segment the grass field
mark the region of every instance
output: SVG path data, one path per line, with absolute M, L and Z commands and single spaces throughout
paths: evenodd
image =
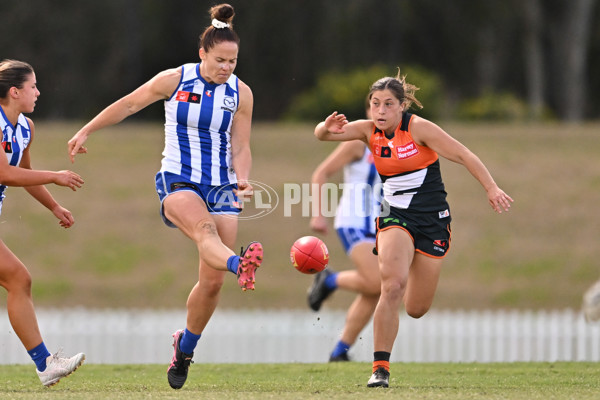
M 462 400 L 471 399 L 551 400 L 558 399 L 596 400 L 600 394 L 600 368 L 594 363 L 531 363 L 495 364 L 391 364 L 390 389 L 366 388 L 366 382 L 370 375 L 370 366 L 366 363 L 332 363 L 326 364 L 193 364 L 186 385 L 178 392 L 170 388 L 166 380 L 166 365 L 84 365 L 72 375 L 50 389 L 41 386 L 32 366 L 0 366 L 0 399 L 71 399 L 249 399 L 377 399 L 381 398 Z
M 442 167 L 453 215 L 453 239 L 433 308 L 501 308 L 534 309 L 579 308 L 582 291 L 600 276 L 597 255 L 600 215 L 596 210 L 600 200 L 600 125 L 495 125 L 450 123 L 441 125 L 480 156 L 503 189 L 516 200 L 509 214 L 493 214 L 480 185 L 460 166 L 444 161 Z M 9 188 L 0 220 L 0 236 L 32 271 L 36 306 L 137 307 L 183 307 L 197 275 L 197 253 L 194 245 L 177 230 L 166 228 L 158 215 L 158 201 L 154 189 L 154 175 L 160 166 L 163 139 L 162 124 L 124 123 L 96 134 L 88 140 L 89 154 L 80 156 L 72 166 L 66 156 L 66 142 L 81 125 L 77 123 L 37 122 L 37 135 L 32 150 L 34 167 L 44 169 L 74 169 L 86 179 L 85 187 L 76 193 L 53 186 L 49 189 L 76 217 L 76 225 L 67 231 L 59 228 L 52 215 L 18 188 Z M 289 262 L 289 248 L 296 238 L 310 233 L 307 217 L 302 217 L 300 206 L 291 207 L 292 215 L 285 218 L 282 204 L 274 212 L 258 220 L 241 221 L 237 248 L 251 240 L 261 240 L 265 247 L 265 262 L 257 276 L 257 291 L 243 294 L 232 278 L 226 281 L 220 307 L 279 308 L 305 308 L 305 292 L 312 279 L 293 270 Z M 335 144 L 318 142 L 312 135 L 313 125 L 256 124 L 252 138 L 254 163 L 251 179 L 270 185 L 283 198 L 285 183 L 307 183 L 315 166 L 331 151 Z M 335 234 L 323 236 L 330 250 L 332 269 L 350 268 Z M 348 293 L 336 293 L 326 307 L 347 308 L 353 295 Z

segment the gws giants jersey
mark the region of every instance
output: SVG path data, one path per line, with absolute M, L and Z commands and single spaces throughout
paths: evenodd
M 373 156 L 366 146 L 364 153 L 361 159 L 352 162 L 344 166 L 343 173 L 343 186 L 342 195 L 339 203 L 334 221 L 334 228 L 357 228 L 375 234 L 375 219 L 379 214 L 379 206 L 381 198 L 381 182 L 375 168 Z
M 231 163 L 231 129 L 233 118 L 239 103 L 238 80 L 233 73 L 225 84 L 210 84 L 201 77 L 199 69 L 200 64 L 186 64 L 181 67 L 182 71 L 180 84 L 169 99 L 165 101 L 165 147 L 163 153 L 161 172 L 169 172 L 180 175 L 194 182 L 216 186 L 237 182 Z
M 29 144 L 31 139 L 31 129 L 27 120 L 23 114 L 19 115 L 16 126 L 13 126 L 12 124 L 7 118 L 1 106 L 0 107 L 0 128 L 2 132 L 1 141 L 1 146 L 0 150 L 4 153 L 7 158 L 8 162 L 11 166 L 19 166 L 22 158 L 23 152 Z M 2 201 L 5 195 L 6 186 L 0 182 L 0 211 L 1 213 Z
M 384 199 L 393 207 L 420 212 L 440 212 L 440 218 L 449 216 L 448 205 L 446 201 L 446 192 L 442 181 L 438 154 L 428 147 L 419 145 L 413 140 L 410 130 L 410 123 L 414 114 L 404 113 L 401 122 L 394 132 L 393 137 L 389 138 L 375 126 L 368 143 L 374 156 L 375 164 L 382 180 L 383 186 Z

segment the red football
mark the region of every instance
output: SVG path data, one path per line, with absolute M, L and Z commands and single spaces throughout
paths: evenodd
M 318 238 L 313 236 L 304 236 L 295 241 L 291 248 L 290 257 L 293 266 L 299 271 L 306 274 L 314 274 L 323 270 L 327 267 L 329 258 L 328 250 L 324 242 Z

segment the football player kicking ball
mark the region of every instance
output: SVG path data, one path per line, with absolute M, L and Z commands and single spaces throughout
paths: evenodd
M 251 89 L 233 73 L 238 61 L 239 38 L 230 25 L 235 13 L 228 3 L 211 7 L 212 24 L 200 36 L 199 63 L 188 63 L 180 67 L 163 71 L 131 93 L 111 104 L 81 129 L 68 143 L 71 161 L 77 154 L 88 152 L 83 145 L 90 134 L 100 129 L 117 123 L 156 101 L 163 101 L 165 108 L 165 144 L 160 171 L 155 175 L 156 189 L 161 205 L 160 212 L 167 226 L 178 228 L 195 243 L 199 253 L 198 280 L 188 296 L 186 328 L 173 333 L 174 354 L 167 370 L 168 382 L 173 389 L 180 389 L 186 381 L 194 350 L 205 327 L 216 309 L 227 271 L 236 275 L 240 286 L 244 291 L 254 289 L 256 269 L 262 264 L 263 250 L 261 243 L 251 242 L 239 257 L 233 252 L 238 228 L 238 216 L 241 211 L 240 203 L 252 197 L 253 191 L 249 179 L 251 160 L 250 140 L 253 100 Z

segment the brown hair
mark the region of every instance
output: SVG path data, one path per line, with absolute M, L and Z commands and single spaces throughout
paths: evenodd
M 403 106 L 404 110 L 408 109 L 413 103 L 420 108 L 424 108 L 415 96 L 415 93 L 419 88 L 405 81 L 406 76 L 402 76 L 400 73 L 400 69 L 398 69 L 398 74 L 394 77 L 385 77 L 378 80 L 372 85 L 368 95 L 369 101 L 372 97 L 372 95 L 375 91 L 379 91 L 387 89 L 390 90 Z
M 6 59 L 0 62 L 0 98 L 6 98 L 11 87 L 22 88 L 24 83 L 34 71 L 31 65 L 25 62 L 10 59 Z
M 212 23 L 204 30 L 199 39 L 199 48 L 202 48 L 206 51 L 208 51 L 217 44 L 223 42 L 234 42 L 239 45 L 240 41 L 239 37 L 233 29 L 232 19 L 235 15 L 234 8 L 228 4 L 224 3 L 211 7 L 209 11 L 211 20 L 216 20 L 229 25 L 229 26 L 221 28 L 216 28 Z

